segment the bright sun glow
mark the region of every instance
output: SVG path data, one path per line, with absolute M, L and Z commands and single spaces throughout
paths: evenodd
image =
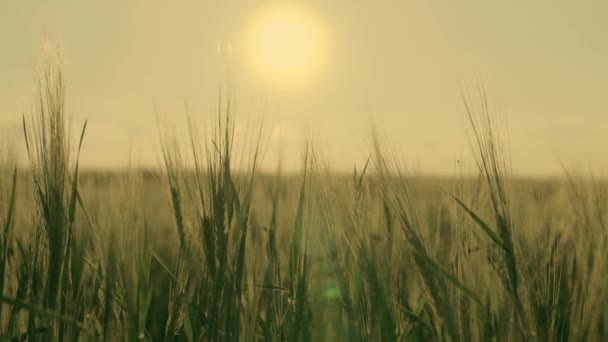
M 301 8 L 292 6 L 286 7 L 277 7 L 262 13 L 254 21 L 248 32 L 248 56 L 259 75 L 268 81 L 282 85 L 300 85 L 311 80 L 318 72 L 323 63 L 326 51 L 325 42 L 325 33 L 321 25 L 312 14 Z

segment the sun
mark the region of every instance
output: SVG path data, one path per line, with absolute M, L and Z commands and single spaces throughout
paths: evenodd
M 318 18 L 311 11 L 293 5 L 270 8 L 257 15 L 248 29 L 247 52 L 250 63 L 259 76 L 267 81 L 284 86 L 291 85 L 302 85 L 312 80 L 318 73 L 323 65 L 327 50 L 326 43 L 326 33 Z

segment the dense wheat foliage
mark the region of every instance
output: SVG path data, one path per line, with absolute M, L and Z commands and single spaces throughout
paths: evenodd
M 508 158 L 485 94 L 464 97 L 470 121 L 472 150 L 479 167 L 479 177 L 440 179 L 411 177 L 397 158 L 375 138 L 367 162 L 356 167 L 352 177 L 334 175 L 316 146 L 305 147 L 302 156 L 305 166 L 299 176 L 259 173 L 264 136 L 238 137 L 230 97 L 219 97 L 215 126 L 200 137 L 194 124 L 188 124 L 189 137 L 181 140 L 161 129 L 162 167 L 157 171 L 129 170 L 123 173 L 79 173 L 78 160 L 81 146 L 86 146 L 86 125 L 72 138 L 65 113 L 65 87 L 60 68 L 49 68 L 40 82 L 36 110 L 22 121 L 29 166 L 18 170 L 9 144 L 0 141 L 0 336 L 11 341 L 142 340 L 224 341 L 413 340 L 460 341 L 502 340 L 523 341 L 608 340 L 607 293 L 603 289 L 608 263 L 605 186 L 598 181 L 565 175 L 563 181 L 523 181 L 510 177 Z M 237 141 L 246 142 L 249 149 L 240 148 Z

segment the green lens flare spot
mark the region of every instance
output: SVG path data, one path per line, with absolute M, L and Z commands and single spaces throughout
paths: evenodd
M 335 287 L 327 287 L 329 288 L 325 288 L 322 292 L 322 297 L 329 298 L 334 298 L 338 296 L 338 289 Z

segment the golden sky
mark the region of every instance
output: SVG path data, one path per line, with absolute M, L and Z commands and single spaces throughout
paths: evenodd
M 608 1 L 527 0 L 495 1 L 472 0 L 330 1 L 285 2 L 281 1 L 175 1 L 137 0 L 77 1 L 60 0 L 54 1 L 0 1 L 0 124 L 17 123 L 23 113 L 32 107 L 36 69 L 42 59 L 44 41 L 61 46 L 67 79 L 69 112 L 75 126 L 88 117 L 89 126 L 81 161 L 89 167 L 111 167 L 125 164 L 131 146 L 143 164 L 155 163 L 158 150 L 156 112 L 167 122 L 185 125 L 184 103 L 187 99 L 198 122 L 211 120 L 219 89 L 229 82 L 235 88 L 239 124 L 246 125 L 263 120 L 269 131 L 266 158 L 269 168 L 276 164 L 277 150 L 282 149 L 286 168 L 295 167 L 305 138 L 312 137 L 335 168 L 351 170 L 354 163 L 363 164 L 373 122 L 413 168 L 432 173 L 452 173 L 455 161 L 469 155 L 466 137 L 466 121 L 459 85 L 482 79 L 493 103 L 502 107 L 509 126 L 510 145 L 514 171 L 524 174 L 551 174 L 560 172 L 560 162 L 603 169 L 608 168 L 608 156 L 604 147 L 608 141 L 608 20 Z

